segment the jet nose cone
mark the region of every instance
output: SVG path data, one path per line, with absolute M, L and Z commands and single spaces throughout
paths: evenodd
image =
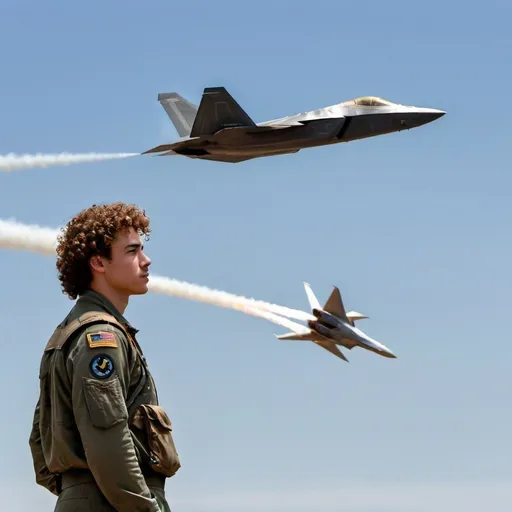
M 397 356 L 387 347 L 383 345 L 381 345 L 379 353 L 383 356 L 385 357 L 392 358 L 397 358 Z
M 436 110 L 432 109 L 432 113 L 431 111 L 428 115 L 430 116 L 431 120 L 432 121 L 436 120 L 442 117 L 446 114 L 446 112 L 441 110 Z
M 447 113 L 441 110 L 425 108 L 421 108 L 406 112 L 401 113 L 398 117 L 400 123 L 401 129 L 409 129 L 425 125 L 434 121 L 440 118 Z
M 436 120 L 440 118 L 446 114 L 446 112 L 441 110 L 433 109 L 425 109 L 419 114 L 419 118 L 420 124 L 427 124 Z

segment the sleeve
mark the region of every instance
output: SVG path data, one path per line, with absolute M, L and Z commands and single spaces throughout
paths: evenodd
M 130 375 L 129 343 L 123 333 L 112 326 L 105 324 L 88 327 L 80 336 L 75 346 L 69 355 L 68 369 L 72 387 L 72 401 L 76 424 L 80 434 L 89 468 L 92 472 L 99 487 L 106 498 L 115 509 L 130 512 L 159 512 L 159 506 L 146 484 L 140 468 L 127 422 L 128 412 L 125 404 Z
M 56 475 L 52 474 L 47 467 L 42 449 L 40 432 L 39 428 L 40 406 L 40 402 L 38 399 L 35 409 L 32 428 L 29 440 L 29 444 L 32 456 L 34 469 L 36 477 L 36 483 L 44 487 L 52 493 L 58 496 L 57 481 Z

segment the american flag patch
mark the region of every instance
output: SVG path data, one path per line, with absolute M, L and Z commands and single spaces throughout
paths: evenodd
M 111 347 L 115 348 L 118 346 L 117 341 L 115 335 L 111 332 L 99 331 L 101 332 L 89 333 L 87 334 L 87 338 L 88 344 L 90 348 L 103 347 Z

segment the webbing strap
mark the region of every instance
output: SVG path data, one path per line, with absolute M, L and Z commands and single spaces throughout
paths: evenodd
M 45 351 L 55 349 L 60 351 L 72 334 L 78 329 L 88 325 L 105 322 L 119 327 L 129 338 L 129 335 L 124 326 L 113 316 L 107 313 L 97 312 L 86 312 L 78 318 L 74 320 L 64 327 L 57 327 L 46 345 Z

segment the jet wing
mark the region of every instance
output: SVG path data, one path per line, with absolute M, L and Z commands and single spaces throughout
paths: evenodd
M 319 333 L 311 330 L 299 324 L 292 322 L 290 327 L 294 332 L 287 333 L 282 335 L 275 335 L 277 339 L 286 340 L 311 341 L 348 363 L 348 360 L 338 347 L 333 341 Z
M 145 154 L 156 153 L 171 150 L 174 146 L 174 144 L 164 144 L 155 147 L 143 152 L 143 153 L 140 154 Z
M 310 331 L 308 333 L 301 331 L 299 332 L 293 332 L 281 335 L 275 335 L 277 339 L 284 340 L 313 341 L 312 342 L 325 349 L 338 357 L 348 362 L 348 360 L 334 342 L 320 334 L 316 332 Z
M 332 342 L 326 341 L 313 340 L 317 345 L 327 350 L 333 354 L 347 362 L 349 361 L 339 349 L 336 344 Z

